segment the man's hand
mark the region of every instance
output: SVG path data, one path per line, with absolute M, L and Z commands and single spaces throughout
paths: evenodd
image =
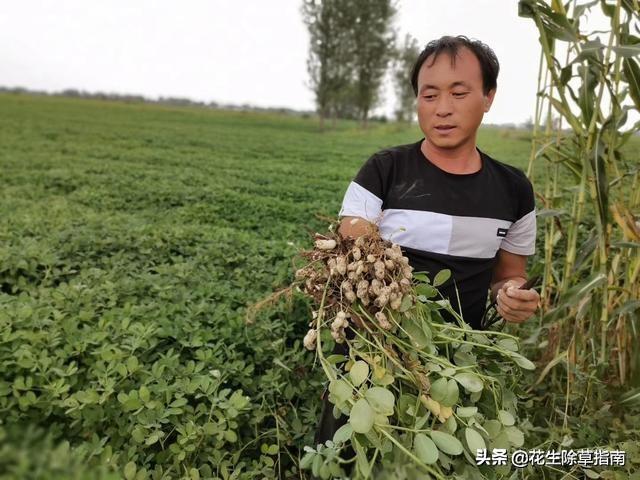
M 352 238 L 354 239 L 369 233 L 371 228 L 371 224 L 366 220 L 359 217 L 354 217 L 346 216 L 342 218 L 338 231 L 342 238 Z
M 539 294 L 533 289 L 525 290 L 520 290 L 519 287 L 525 283 L 524 279 L 510 280 L 505 282 L 497 292 L 496 301 L 496 307 L 499 314 L 508 322 L 521 323 L 528 319 L 535 314 L 539 304 L 540 298 Z
M 526 281 L 526 269 L 527 257 L 519 255 L 500 249 L 497 256 L 497 261 L 494 268 L 491 286 L 492 293 L 491 297 L 495 299 L 498 313 L 507 321 L 521 323 L 533 316 L 538 306 L 540 298 L 536 290 L 518 290 Z

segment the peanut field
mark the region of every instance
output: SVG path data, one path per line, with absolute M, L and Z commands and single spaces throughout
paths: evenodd
M 246 323 L 247 308 L 292 281 L 296 254 L 311 245 L 313 232 L 322 231 L 336 217 L 346 187 L 369 155 L 384 147 L 416 141 L 423 137 L 418 127 L 376 122 L 364 131 L 352 122 L 339 121 L 335 128 L 321 132 L 316 118 L 35 96 L 2 94 L 0 104 L 0 478 L 192 478 L 248 479 L 259 478 L 309 478 L 298 468 L 305 444 L 312 446 L 324 377 L 302 345 L 310 313 L 303 299 L 283 300 L 259 312 L 251 325 Z M 543 421 L 554 412 L 536 408 L 545 379 L 528 400 L 531 414 L 527 441 L 530 446 L 542 445 L 548 437 L 560 441 L 573 430 L 574 446 L 616 446 L 627 449 L 627 465 L 616 478 L 631 478 L 640 468 L 640 450 L 630 438 L 640 438 L 640 410 L 627 404 L 623 413 L 612 406 L 568 425 Z M 529 131 L 490 127 L 480 130 L 478 146 L 494 158 L 526 170 L 532 148 Z M 509 327 L 534 352 L 547 333 L 535 318 L 528 327 Z M 543 236 L 538 237 L 539 253 L 528 261 L 531 275 L 544 271 Z M 638 151 L 637 136 L 626 147 L 627 152 Z M 533 384 L 544 365 L 530 375 Z

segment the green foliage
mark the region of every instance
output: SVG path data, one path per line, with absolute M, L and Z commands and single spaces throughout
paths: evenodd
M 299 346 L 306 306 L 299 303 L 280 306 L 260 316 L 258 325 L 248 329 L 244 322 L 245 307 L 288 279 L 295 245 L 307 237 L 300 218 L 314 222 L 313 213 L 326 214 L 339 203 L 340 176 L 326 173 L 337 160 L 313 170 L 307 165 L 319 161 L 303 142 L 289 141 L 290 133 L 297 130 L 308 139 L 316 130 L 305 122 L 254 115 L 252 145 L 239 144 L 245 124 L 241 114 L 200 111 L 60 99 L 2 96 L 0 167 L 3 171 L 0 234 L 0 399 L 2 447 L 0 470 L 19 478 L 53 478 L 77 470 L 80 479 L 89 477 L 109 459 L 109 471 L 138 478 L 177 478 L 199 474 L 201 478 L 252 478 L 296 472 L 300 446 L 311 441 L 318 413 L 320 382 Z M 29 429 L 49 435 L 46 443 L 19 441 Z M 261 148 L 263 138 L 269 135 L 284 148 L 279 153 Z M 62 471 L 47 459 L 68 458 Z M 288 181 L 304 171 L 306 182 Z M 315 197 L 309 197 L 309 184 L 315 184 Z M 289 158 L 299 158 L 297 166 L 289 165 Z
M 526 325 L 523 334 L 529 337 L 529 356 L 545 367 L 532 384 L 531 391 L 543 408 L 533 412 L 532 421 L 536 426 L 546 422 L 550 428 L 538 428 L 531 441 L 545 446 L 581 448 L 593 448 L 597 445 L 624 450 L 640 443 L 638 406 L 632 401 L 640 379 L 640 354 L 637 350 L 639 317 L 636 300 L 640 293 L 637 215 L 639 204 L 637 148 L 628 148 L 640 129 L 640 123 L 627 113 L 637 109 L 640 77 L 637 64 L 640 18 L 637 2 L 628 0 L 563 2 L 557 1 L 519 0 L 519 13 L 534 20 L 539 32 L 544 62 L 540 63 L 539 88 L 529 173 L 536 169 L 539 180 L 536 186 L 544 206 L 541 215 L 540 250 L 545 253 L 536 266 L 543 272 L 542 316 L 538 325 Z M 633 453 L 623 471 L 613 472 L 604 468 L 584 473 L 590 478 L 638 478 L 638 457 Z M 581 23 L 591 9 L 601 10 L 610 24 L 608 29 L 588 30 Z M 552 111 L 561 116 L 551 128 Z M 572 128 L 560 130 L 563 121 Z M 536 165 L 544 159 L 543 170 Z M 541 128 L 546 115 L 546 127 Z
M 462 319 L 457 326 L 443 320 L 441 309 L 455 315 L 449 304 L 424 298 L 419 284 L 408 294 L 418 298 L 402 311 L 387 308 L 384 313 L 390 324 L 387 328 L 377 322 L 378 317 L 359 302 L 325 306 L 325 298 L 336 298 L 331 285 L 342 285 L 341 276 L 330 275 L 329 258 L 312 260 L 314 265 L 325 261 L 327 279 L 321 275 L 317 285 L 325 285 L 315 321 L 320 333 L 313 347 L 329 383 L 329 401 L 334 404 L 334 414 L 341 413 L 348 417 L 348 429 L 341 427 L 331 440 L 314 448 L 308 447 L 300 466 L 320 478 L 332 478 L 339 469 L 351 466 L 351 478 L 385 478 L 410 464 L 416 475 L 443 480 L 455 472 L 462 478 L 496 478 L 495 470 L 476 466 L 476 449 L 521 448 L 525 440 L 524 430 L 531 428 L 521 407 L 528 402 L 524 394 L 521 368 L 534 369 L 534 365 L 520 354 L 517 338 L 502 332 L 473 331 Z M 333 327 L 335 308 L 348 316 L 359 315 L 363 322 L 362 327 L 353 331 L 353 338 L 345 337 L 347 355 L 338 364 L 325 356 L 326 344 L 323 333 Z M 450 275 L 441 273 L 434 277 L 434 283 L 443 284 Z M 362 252 L 363 256 L 382 247 L 376 246 Z M 316 288 L 306 288 L 305 292 L 312 296 Z M 343 250 L 332 253 L 344 259 Z M 351 447 L 343 457 L 345 446 Z
M 391 0 L 354 0 L 347 2 L 336 0 L 305 0 L 302 5 L 302 15 L 310 35 L 310 41 L 307 65 L 310 76 L 310 85 L 315 95 L 317 110 L 321 120 L 329 116 L 344 118 L 359 118 L 366 124 L 369 114 L 378 101 L 386 70 L 394 52 L 395 33 L 393 29 L 393 18 L 397 10 Z
M 608 383 L 637 386 L 640 376 L 638 365 L 640 358 L 631 346 L 638 341 L 637 327 L 639 319 L 634 304 L 638 294 L 638 242 L 640 235 L 635 217 L 640 201 L 637 186 L 638 175 L 637 154 L 623 148 L 640 129 L 640 121 L 632 122 L 627 113 L 634 109 L 634 94 L 640 87 L 640 76 L 635 75 L 639 39 L 632 34 L 640 25 L 640 12 L 628 2 L 575 2 L 564 5 L 560 1 L 520 0 L 520 14 L 533 19 L 540 33 L 544 61 L 540 65 L 539 82 L 543 76 L 551 81 L 539 83 L 536 127 L 541 123 L 543 106 L 547 107 L 548 119 L 553 109 L 572 127 L 568 132 L 552 131 L 548 123 L 544 132 L 535 130 L 529 173 L 533 170 L 534 160 L 547 160 L 544 186 L 539 187 L 544 206 L 543 322 L 560 330 L 551 355 L 557 358 L 563 350 L 571 364 L 586 372 L 597 370 L 599 378 Z M 580 20 L 598 4 L 610 22 L 610 29 L 587 31 L 580 28 Z M 568 43 L 564 62 L 555 49 L 562 41 Z M 565 182 L 560 175 L 563 170 L 570 175 Z M 572 382 L 577 390 L 585 387 L 579 382 Z M 592 397 L 597 406 L 604 398 Z M 573 373 L 569 373 L 568 382 L 572 381 Z
M 415 116 L 415 109 L 416 95 L 413 90 L 410 79 L 410 74 L 414 64 L 419 56 L 420 48 L 417 39 L 407 34 L 402 45 L 398 47 L 393 60 L 393 64 L 392 77 L 397 100 L 395 114 L 397 121 L 410 123 Z
M 315 120 L 272 115 L 0 94 L 0 196 L 0 449 L 0 478 L 77 479 L 94 478 L 273 478 L 300 475 L 298 464 L 303 446 L 311 444 L 319 415 L 320 376 L 300 344 L 309 316 L 307 304 L 282 302 L 257 316 L 255 326 L 245 327 L 246 307 L 291 280 L 291 257 L 310 241 L 307 232 L 320 229 L 338 209 L 344 189 L 364 160 L 376 149 L 417 140 L 421 132 L 392 124 L 361 131 L 351 122 L 339 122 L 332 133 L 319 134 Z M 499 159 L 523 167 L 527 159 L 527 144 L 517 139 L 500 138 L 494 129 L 479 132 L 479 147 Z M 620 430 L 621 418 L 608 410 L 589 423 L 579 417 L 574 418 L 581 443 L 602 437 L 604 424 L 613 437 Z M 467 419 L 477 413 L 462 407 L 457 415 Z M 631 414 L 623 421 L 633 426 Z

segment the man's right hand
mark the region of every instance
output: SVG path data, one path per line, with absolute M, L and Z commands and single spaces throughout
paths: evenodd
M 371 223 L 364 219 L 359 217 L 345 216 L 341 221 L 338 231 L 342 238 L 352 238 L 354 239 L 364 235 L 368 234 L 371 226 Z

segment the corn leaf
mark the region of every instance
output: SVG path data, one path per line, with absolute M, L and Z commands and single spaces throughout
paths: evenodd
M 637 60 L 631 58 L 625 58 L 623 61 L 623 71 L 628 83 L 629 93 L 637 109 L 640 109 L 640 67 Z

